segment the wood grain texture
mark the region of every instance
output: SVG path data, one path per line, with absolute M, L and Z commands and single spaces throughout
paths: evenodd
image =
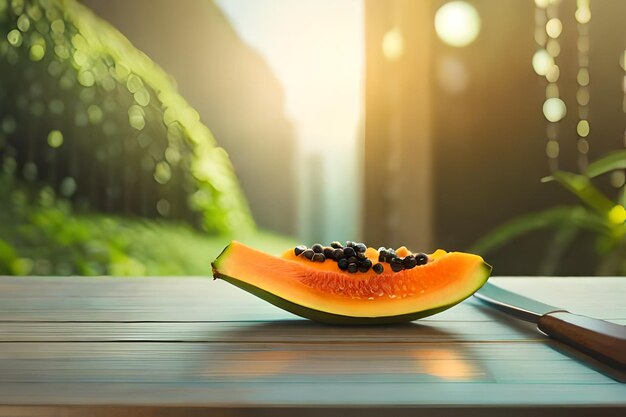
M 189 342 L 303 342 L 337 343 L 354 342 L 383 343 L 431 343 L 436 342 L 445 343 L 481 341 L 539 341 L 544 339 L 542 335 L 536 331 L 534 325 L 525 323 L 503 316 L 501 321 L 480 321 L 466 322 L 425 320 L 388 327 L 337 327 L 320 324 L 298 318 L 274 320 L 265 322 L 246 321 L 158 322 L 24 322 L 0 322 L 1 342 L 66 342 L 70 341 L 77 342 L 161 341 L 168 342 L 184 341 Z M 471 305 L 478 303 L 473 300 L 467 300 Z
M 90 406 L 76 405 L 60 407 L 38 406 L 16 407 L 0 406 L 0 416 L 21 417 L 124 417 L 228 417 L 246 416 L 265 417 L 310 417 L 322 415 L 326 417 L 365 417 L 376 416 L 415 417 L 416 415 L 432 417 L 447 417 L 460 415 L 470 417 L 500 417 L 504 415 L 511 417 L 543 416 L 550 417 L 560 416 L 575 417 L 587 416 L 593 413 L 601 412 L 602 417 L 623 417 L 623 409 L 614 406 L 592 407 L 573 405 L 566 408 L 539 408 L 531 406 L 521 406 L 514 408 L 499 406 L 491 406 L 451 407 L 423 406 L 418 409 L 409 405 L 399 405 L 392 408 L 376 405 L 366 405 L 358 407 L 338 407 L 320 406 L 316 407 L 290 406 L 249 406 L 229 404 L 223 407 L 213 407 L 209 409 L 192 405 L 182 405 L 174 407 L 146 406 Z
M 222 282 L 201 278 L 58 278 L 0 277 L 0 415 L 173 415 L 274 415 L 271 411 L 309 415 L 336 415 L 365 410 L 373 416 L 390 406 L 399 415 L 411 415 L 417 407 L 431 415 L 541 415 L 562 415 L 623 414 L 626 410 L 626 386 L 613 380 L 601 364 L 542 335 L 533 325 L 509 317 L 471 299 L 450 310 L 424 320 L 399 326 L 333 327 L 299 319 Z M 494 284 L 584 314 L 626 325 L 626 278 L 493 278 Z
M 511 344 L 464 343 L 448 347 L 441 344 L 395 344 L 382 346 L 378 344 L 272 344 L 134 343 L 114 344 L 92 343 L 58 343 L 42 348 L 41 344 L 25 343 L 13 343 L 2 347 L 0 362 L 3 372 L 0 376 L 0 383 L 120 383 L 175 383 L 184 381 L 198 383 L 306 383 L 319 384 L 334 383 L 359 384 L 366 382 L 382 384 L 395 383 L 421 383 L 432 384 L 456 382 L 471 383 L 515 382 L 532 377 L 533 382 L 564 384 L 614 384 L 611 379 L 588 368 L 580 366 L 566 357 L 537 343 Z

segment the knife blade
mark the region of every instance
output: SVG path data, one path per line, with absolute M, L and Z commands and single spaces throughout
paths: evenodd
M 611 366 L 626 370 L 626 326 L 586 316 L 574 314 L 564 309 L 534 300 L 504 289 L 487 282 L 474 296 L 488 305 L 506 313 L 526 321 L 536 323 L 539 330 L 547 335 L 589 355 Z

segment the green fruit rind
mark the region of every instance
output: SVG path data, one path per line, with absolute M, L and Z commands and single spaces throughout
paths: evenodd
M 310 308 L 285 299 L 265 290 L 230 276 L 223 274 L 219 272 L 220 259 L 224 256 L 228 254 L 229 245 L 212 264 L 213 268 L 213 275 L 215 279 L 220 278 L 282 309 L 301 317 L 323 323 L 335 325 L 376 325 L 402 323 L 412 321 L 439 313 L 448 309 L 470 297 L 476 291 L 482 287 L 487 281 L 492 270 L 491 266 L 484 262 L 477 270 L 473 279 L 476 283 L 475 288 L 471 291 L 452 303 L 434 307 L 429 309 L 401 315 L 369 317 L 357 317 L 341 315 Z

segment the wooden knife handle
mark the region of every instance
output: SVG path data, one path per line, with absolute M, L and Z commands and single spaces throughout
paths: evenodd
M 626 368 L 626 326 L 620 325 L 602 320 L 561 311 L 545 314 L 538 320 L 538 328 L 546 334 L 577 349 L 582 351 L 593 357 L 611 365 L 621 368 Z

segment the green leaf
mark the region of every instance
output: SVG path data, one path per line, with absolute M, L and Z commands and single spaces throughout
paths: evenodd
M 626 169 L 626 150 L 621 150 L 619 151 L 613 152 L 604 157 L 589 164 L 585 174 L 590 178 L 593 178 L 606 173 L 619 169 Z
M 594 186 L 591 183 L 589 178 L 585 176 L 563 171 L 557 171 L 552 174 L 551 178 L 558 182 L 575 195 L 583 202 L 591 208 L 603 215 L 607 215 L 610 210 L 616 205 Z
M 601 233 L 605 233 L 609 230 L 606 223 L 594 213 L 590 212 L 582 207 L 568 207 L 557 207 L 521 216 L 498 227 L 481 238 L 470 247 L 469 251 L 474 253 L 485 254 L 517 238 L 536 230 L 549 228 L 560 227 L 565 224 L 575 224 L 581 228 L 590 229 Z

